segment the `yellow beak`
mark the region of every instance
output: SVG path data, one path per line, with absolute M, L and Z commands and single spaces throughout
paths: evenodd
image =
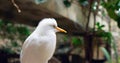
M 67 32 L 67 31 L 59 27 L 56 27 L 56 29 L 60 32 L 68 33 Z

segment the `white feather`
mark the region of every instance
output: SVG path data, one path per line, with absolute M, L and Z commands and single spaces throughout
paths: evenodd
M 56 20 L 51 18 L 48 18 L 44 19 L 40 22 L 35 30 L 25 41 L 23 45 L 22 50 L 20 55 L 20 59 L 21 63 L 47 63 L 50 58 L 52 57 L 55 50 L 56 44 L 56 36 L 55 32 L 56 32 L 53 26 L 57 26 Z

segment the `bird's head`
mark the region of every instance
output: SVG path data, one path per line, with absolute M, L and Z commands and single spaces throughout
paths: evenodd
M 66 33 L 68 32 L 63 29 L 57 26 L 57 23 L 55 19 L 53 18 L 45 18 L 41 20 L 37 27 L 38 30 L 39 28 L 41 32 L 42 30 L 45 31 L 52 30 L 50 31 L 58 32 L 62 32 Z

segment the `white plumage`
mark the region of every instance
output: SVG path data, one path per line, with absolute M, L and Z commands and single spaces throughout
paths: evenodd
M 66 34 L 66 31 L 58 27 L 57 26 L 56 20 L 52 18 L 46 18 L 44 19 L 40 22 L 35 30 L 25 41 L 23 45 L 22 50 L 20 55 L 20 59 L 21 63 L 48 63 L 48 60 L 52 57 L 55 50 L 56 44 L 56 34 L 54 33 L 59 32 L 65 32 Z

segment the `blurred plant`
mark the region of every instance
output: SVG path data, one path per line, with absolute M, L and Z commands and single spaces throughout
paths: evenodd
M 120 63 L 120 58 L 119 56 L 119 61 L 118 62 Z
M 83 6 L 87 6 L 89 4 L 87 0 L 78 0 L 79 4 Z
M 107 48 L 101 47 L 99 48 L 102 50 L 106 57 L 109 63 L 112 63 L 112 61 L 111 57 L 109 53 L 106 49 Z
M 105 39 L 107 43 L 108 44 L 109 44 L 114 51 L 115 56 L 116 60 L 117 63 L 118 63 L 118 55 L 116 47 L 117 49 L 117 47 L 113 37 L 111 33 L 112 32 L 106 32 L 102 29 L 106 26 L 103 25 L 98 22 L 96 24 L 97 33 L 96 34 L 101 37 L 103 37 L 103 39 Z M 111 59 L 112 60 L 111 56 L 108 51 L 105 47 L 99 47 L 103 52 L 104 53 L 106 57 L 109 62 L 110 63 L 111 63 Z
M 73 37 L 72 38 L 72 43 L 74 47 L 79 47 L 83 45 L 83 40 L 81 38 Z
M 102 29 L 106 26 L 104 25 L 102 25 L 98 22 L 97 21 L 96 26 L 97 31 L 104 30 Z
M 119 29 L 120 27 L 120 20 L 119 22 L 120 18 L 120 0 L 112 0 L 104 1 L 106 0 L 101 0 L 101 4 L 107 11 L 109 16 L 117 22 Z
M 103 17 L 107 15 L 106 13 L 105 15 L 105 11 L 101 11 L 101 10 L 106 9 L 108 14 L 110 18 L 114 19 L 117 23 L 119 28 L 120 28 L 120 0 L 77 0 L 77 1 L 82 7 L 83 5 L 85 9 L 88 10 L 88 18 L 87 16 L 88 20 L 86 26 L 86 31 L 88 31 L 88 27 L 90 19 L 90 15 L 92 11 L 94 15 L 94 25 L 96 26 L 94 30 L 96 33 L 94 33 L 100 37 L 103 37 L 113 49 L 115 53 L 116 57 L 116 59 L 117 63 L 118 63 L 118 54 L 117 53 L 115 41 L 113 39 L 111 32 L 106 32 L 102 29 L 106 26 L 100 24 L 98 21 L 96 24 L 96 14 L 97 16 L 98 12 L 101 12 Z M 108 56 L 108 55 L 109 54 L 105 53 L 109 51 L 105 51 L 105 47 L 104 50 L 102 47 L 102 49 L 105 54 L 107 58 L 112 56 Z M 66 0 L 68 3 L 64 4 L 66 5 L 71 4 L 76 2 L 70 0 L 72 2 L 69 2 L 69 0 Z M 74 44 L 78 44 L 77 40 L 75 38 L 74 40 Z M 71 5 L 67 6 L 65 7 L 70 7 Z M 103 7 L 105 8 L 100 8 L 99 6 Z M 110 59 L 107 60 L 110 61 Z
M 71 1 L 69 0 L 63 0 L 63 2 L 66 7 L 70 7 L 71 5 Z
M 113 49 L 116 61 L 116 63 L 119 63 L 118 57 L 117 48 L 115 41 L 111 33 L 109 31 L 109 34 L 107 36 L 107 40 L 109 44 L 110 44 L 112 49 Z
M 64 42 L 66 42 L 70 40 L 72 42 L 68 42 L 72 44 L 71 45 L 75 47 L 79 47 L 83 45 L 84 44 L 83 41 L 82 37 L 72 37 L 70 38 L 72 39 L 68 38 L 68 36 L 64 36 L 64 39 L 63 37 Z
M 113 37 L 111 33 L 109 31 L 108 33 L 110 34 L 106 35 L 106 39 L 109 45 L 111 45 L 111 49 L 113 49 L 116 61 L 116 63 L 119 63 L 119 60 L 117 51 L 117 47 Z M 102 47 L 99 48 L 102 50 L 106 57 L 109 63 L 113 63 L 112 62 L 111 59 L 112 61 L 111 55 L 106 48 Z
M 0 19 L 0 40 L 4 41 L 2 42 L 6 44 L 2 44 L 1 50 L 2 48 L 5 52 L 12 53 L 19 53 L 21 48 L 22 42 L 24 42 L 24 41 L 29 34 L 30 34 L 30 30 L 24 25 L 16 24 L 12 22 L 8 21 L 4 21 Z
M 117 23 L 119 28 L 120 28 L 120 0 L 77 0 L 73 1 L 75 0 L 63 0 L 63 2 L 66 7 L 70 7 L 72 3 L 77 3 L 75 1 L 76 1 L 82 6 L 84 6 L 86 10 L 90 11 L 90 13 L 93 12 L 94 14 L 94 11 L 96 15 L 97 13 L 97 12 L 101 10 L 99 7 L 100 6 L 105 7 L 101 9 L 106 9 L 108 14 L 110 18 L 114 19 Z M 104 15 L 102 16 L 105 16 L 105 14 L 106 13 L 102 12 Z M 91 12 L 91 10 L 92 10 L 92 11 Z

